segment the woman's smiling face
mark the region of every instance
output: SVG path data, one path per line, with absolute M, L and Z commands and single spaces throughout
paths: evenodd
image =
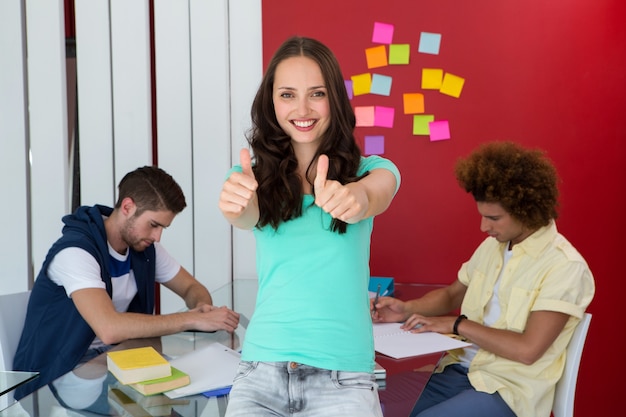
M 291 137 L 293 145 L 304 144 L 314 144 L 317 148 L 320 138 L 329 126 L 330 108 L 326 85 L 320 68 L 316 62 L 309 58 L 302 56 L 284 59 L 276 68 L 273 90 L 273 100 L 276 117 L 280 127 Z

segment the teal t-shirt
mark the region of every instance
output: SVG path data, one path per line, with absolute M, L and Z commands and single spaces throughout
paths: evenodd
M 303 197 L 303 216 L 283 223 L 275 230 L 269 226 L 254 229 L 259 286 L 255 310 L 246 333 L 241 358 L 247 361 L 292 361 L 324 369 L 372 373 L 374 365 L 374 348 L 368 295 L 370 240 L 373 224 L 373 217 L 348 226 L 345 235 L 330 231 L 332 217 L 316 206 L 312 194 Z M 359 174 L 379 168 L 387 169 L 395 175 L 398 188 L 400 183 L 400 173 L 391 161 L 376 155 L 361 159 Z

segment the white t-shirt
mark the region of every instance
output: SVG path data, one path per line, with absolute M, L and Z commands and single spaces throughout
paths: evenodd
M 513 251 L 510 249 L 510 243 L 504 251 L 503 264 L 500 273 L 494 286 L 493 295 L 489 302 L 485 307 L 485 313 L 483 319 L 483 325 L 490 326 L 497 321 L 501 314 L 501 310 L 499 300 L 499 288 L 503 272 L 507 263 L 512 256 Z M 463 353 L 459 355 L 460 364 L 467 368 L 469 368 L 471 362 L 479 348 L 476 344 L 472 344 L 472 345 L 464 349 Z
M 68 297 L 75 291 L 87 288 L 99 288 L 106 289 L 105 284 L 102 280 L 100 266 L 94 257 L 86 250 L 76 247 L 70 247 L 62 250 L 55 256 L 48 268 L 48 275 L 53 282 L 64 288 Z M 130 268 L 129 250 L 124 255 L 120 254 L 109 245 L 109 265 L 111 270 L 113 295 L 112 301 L 117 312 L 126 312 L 137 292 L 137 288 L 133 272 Z M 180 271 L 180 265 L 165 249 L 160 243 L 155 242 L 155 280 L 159 283 L 164 283 L 172 279 Z M 102 346 L 101 342 L 96 338 L 91 347 Z

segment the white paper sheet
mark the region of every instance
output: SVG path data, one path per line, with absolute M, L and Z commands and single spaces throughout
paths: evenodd
M 237 352 L 217 342 L 171 360 L 169 364 L 189 374 L 191 382 L 189 385 L 170 391 L 163 393 L 170 398 L 176 398 L 203 393 L 203 392 L 220 388 L 231 386 L 237 371 L 240 360 L 240 354 Z
M 375 323 L 373 326 L 375 350 L 380 353 L 397 359 L 434 353 L 470 346 L 472 344 L 435 332 L 411 333 L 400 328 L 401 323 Z

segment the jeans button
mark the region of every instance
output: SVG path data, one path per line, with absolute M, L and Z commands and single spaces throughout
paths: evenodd
M 290 362 L 289 366 L 290 366 L 291 369 L 296 369 L 298 366 L 299 365 L 295 362 Z

